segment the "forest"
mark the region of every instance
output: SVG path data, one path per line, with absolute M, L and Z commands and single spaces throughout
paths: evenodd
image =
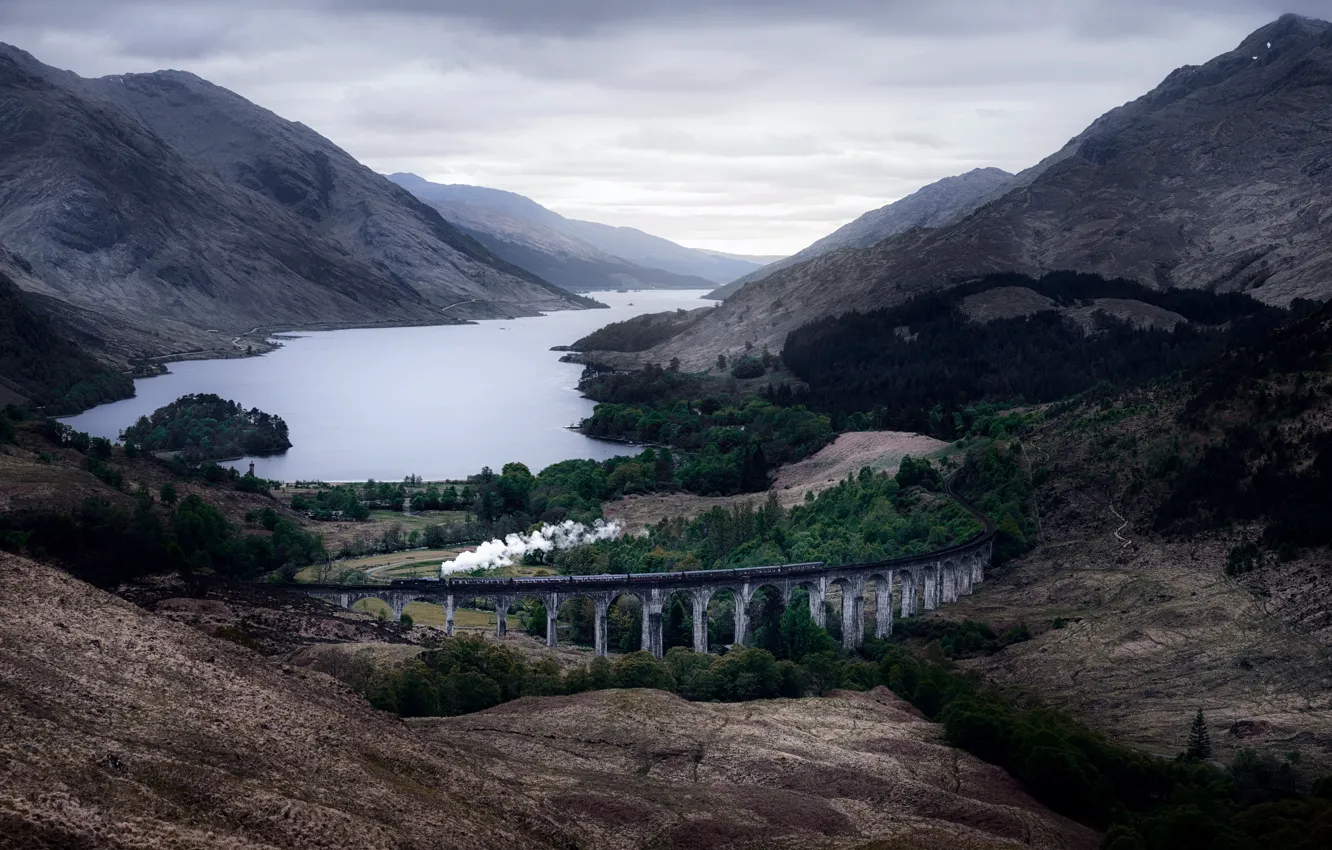
M 746 503 L 726 508 L 716 507 L 692 520 L 666 520 L 643 536 L 627 536 L 561 552 L 554 557 L 557 570 L 564 574 L 628 573 L 727 568 L 819 561 L 834 565 L 872 561 L 919 553 L 963 541 L 979 532 L 981 526 L 962 506 L 941 493 L 938 473 L 926 462 L 906 458 L 896 477 L 866 468 L 788 510 L 780 507 L 773 492 L 760 504 Z
M 713 397 L 694 401 L 678 400 L 668 404 L 635 406 L 627 404 L 600 403 L 594 409 L 593 415 L 580 423 L 579 430 L 589 436 L 668 446 L 688 453 L 675 476 L 681 488 L 704 495 L 762 491 L 768 488 L 768 468 L 794 462 L 813 454 L 833 440 L 834 434 L 827 417 L 798 406 L 782 408 L 755 397 L 728 406 Z
M 59 332 L 46 318 L 33 311 L 26 296 L 6 275 L 0 273 L 0 386 L 27 398 L 31 406 L 51 415 L 61 415 L 77 413 L 101 403 L 134 396 L 134 385 L 130 377 L 100 363 Z
M 588 363 L 581 375 L 578 388 L 582 394 L 598 402 L 629 404 L 669 405 L 676 400 L 701 397 L 709 391 L 712 383 L 706 378 L 679 371 L 678 364 L 673 363 L 666 369 L 657 364 L 648 364 L 641 369 L 626 373 L 611 367 Z
M 247 410 L 237 402 L 223 399 L 215 394 L 193 394 L 184 396 L 140 419 L 121 433 L 122 442 L 147 452 L 174 451 L 191 462 L 280 453 L 291 447 L 287 425 L 281 417 L 254 408 Z
M 1191 443 L 1204 442 L 1198 454 L 1179 458 L 1167 472 L 1173 472 L 1169 494 L 1156 514 L 1157 529 L 1181 532 L 1265 520 L 1261 543 L 1283 559 L 1293 556 L 1295 548 L 1332 544 L 1332 447 L 1332 431 L 1315 422 L 1312 432 L 1302 418 L 1328 405 L 1332 390 L 1332 305 L 1258 344 L 1220 359 L 1192 376 L 1187 400 L 1179 415 L 1179 424 Z M 1248 556 L 1235 558 L 1230 571 L 1246 571 L 1260 555 L 1254 541 Z
M 1266 306 L 1244 295 L 1184 290 L 1156 291 L 1130 281 L 1059 271 L 1037 279 L 1015 274 L 992 275 L 954 288 L 918 296 L 896 307 L 817 320 L 790 333 L 781 360 L 807 386 L 769 390 L 770 401 L 803 405 L 839 418 L 866 411 L 883 427 L 915 431 L 950 440 L 961 436 L 955 415 L 982 403 L 1034 403 L 1054 401 L 1104 383 L 1117 388 L 1170 374 L 1255 341 L 1296 316 L 1312 311 L 1309 303 L 1297 302 L 1290 311 Z M 1097 298 L 1129 299 L 1178 313 L 1189 321 L 1172 330 L 1142 327 L 1096 312 L 1092 333 L 1056 310 L 983 322 L 972 321 L 960 310 L 962 299 L 1001 287 L 1025 287 L 1065 308 L 1088 306 Z
M 689 311 L 678 309 L 673 312 L 643 314 L 626 320 L 609 324 L 580 339 L 568 346 L 569 350 L 580 352 L 593 351 L 638 352 L 650 349 L 682 333 L 698 321 L 705 313 L 708 307 Z

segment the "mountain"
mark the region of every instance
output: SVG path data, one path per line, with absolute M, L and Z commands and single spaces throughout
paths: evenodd
M 784 255 L 762 255 L 740 254 L 716 251 L 708 249 L 699 249 L 706 253 L 725 258 L 759 264 L 766 265 L 776 262 L 784 258 Z
M 1036 277 L 1050 270 L 1072 270 L 1133 279 L 1157 288 L 1184 287 L 1222 292 L 1245 291 L 1268 303 L 1284 304 L 1297 297 L 1324 298 L 1332 294 L 1332 163 L 1325 140 L 1332 123 L 1332 24 L 1289 14 L 1253 33 L 1236 49 L 1200 66 L 1181 67 L 1150 93 L 1104 115 L 1055 154 L 1015 178 L 1009 190 L 957 222 L 936 229 L 911 230 L 867 248 L 838 251 L 786 268 L 738 292 L 687 332 L 641 357 L 647 362 L 666 362 L 673 356 L 698 369 L 747 341 L 778 350 L 789 330 L 826 315 L 895 305 L 914 292 L 944 287 L 992 272 L 1018 272 Z
M 292 123 L 192 74 L 170 71 L 89 80 L 44 65 L 16 47 L 0 47 L 0 242 L 29 269 L 18 284 L 71 306 L 66 316 L 78 330 L 93 328 L 88 312 L 104 320 L 93 333 L 105 349 L 131 355 L 179 351 L 197 345 L 202 332 L 240 333 L 257 326 L 307 326 L 314 323 L 442 322 L 591 305 L 504 261 L 444 220 L 438 213 L 305 126 Z
M 498 255 L 565 288 L 576 291 L 625 288 L 709 288 L 756 269 L 761 263 L 752 259 L 689 248 L 637 230 L 565 218 L 530 199 L 511 192 L 467 185 L 433 183 L 413 174 L 397 173 L 388 178 L 413 193 Z
M 1013 182 L 1014 176 L 998 168 L 978 168 L 961 175 L 947 177 L 928 185 L 897 201 L 867 213 L 793 255 L 776 261 L 716 289 L 708 298 L 723 300 L 748 283 L 768 276 L 780 270 L 837 250 L 869 247 L 882 240 L 915 228 L 936 228 L 963 217 L 1000 193 Z
M 728 281 L 739 275 L 752 271 L 756 263 L 707 251 L 692 249 L 630 227 L 617 227 L 593 222 L 575 221 L 576 233 L 584 240 L 601 249 L 641 265 L 658 268 L 677 273 L 694 275 L 719 283 Z

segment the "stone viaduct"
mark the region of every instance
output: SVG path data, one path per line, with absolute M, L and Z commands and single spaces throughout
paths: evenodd
M 348 609 L 360 599 L 377 598 L 391 606 L 396 620 L 410 601 L 436 602 L 444 607 L 447 634 L 454 633 L 454 611 L 459 602 L 486 600 L 495 606 L 498 635 L 507 634 L 507 614 L 518 599 L 533 598 L 542 602 L 547 613 L 546 642 L 555 647 L 558 610 L 562 602 L 581 597 L 592 601 L 595 608 L 595 650 L 598 655 L 608 654 L 608 611 L 621 595 L 635 596 L 642 604 L 642 649 L 663 657 L 663 612 L 673 596 L 679 593 L 692 609 L 694 651 L 707 653 L 707 603 L 720 591 L 731 591 L 735 601 L 734 642 L 744 643 L 748 635 L 748 606 L 760 588 L 773 588 L 789 606 L 794 591 L 801 587 L 808 592 L 811 615 L 819 625 L 826 626 L 825 598 L 834 587 L 840 589 L 843 645 L 854 650 L 864 638 L 864 597 L 872 582 L 875 601 L 874 635 L 881 638 L 892 632 L 894 601 L 902 618 L 933 609 L 971 593 L 974 585 L 982 581 L 992 557 L 995 528 L 990 519 L 963 502 L 982 522 L 985 529 L 967 542 L 929 553 L 877 562 L 834 567 L 813 563 L 687 572 L 503 578 L 450 577 L 438 580 L 399 580 L 386 585 L 284 585 L 286 589 L 325 599 Z

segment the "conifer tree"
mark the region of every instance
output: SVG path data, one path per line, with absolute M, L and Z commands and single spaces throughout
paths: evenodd
M 1189 737 L 1185 752 L 1185 757 L 1192 760 L 1206 760 L 1212 756 L 1212 748 L 1210 737 L 1202 710 L 1198 709 L 1191 726 Z

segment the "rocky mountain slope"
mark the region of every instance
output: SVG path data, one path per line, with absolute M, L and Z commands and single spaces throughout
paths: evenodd
M 960 219 L 1002 192 L 1012 183 L 1014 176 L 998 168 L 978 168 L 960 175 L 944 178 L 890 204 L 867 213 L 791 256 L 772 263 L 716 289 L 708 297 L 723 300 L 748 283 L 761 279 L 783 269 L 831 252 L 843 249 L 869 247 L 889 237 L 917 228 L 936 228 Z
M 1271 303 L 1332 295 L 1332 218 L 1329 214 L 1332 167 L 1324 139 L 1332 122 L 1332 25 L 1289 14 L 1251 34 L 1238 48 L 1201 66 L 1181 67 L 1150 93 L 1103 116 L 1054 155 L 1015 178 L 1011 189 L 960 221 L 940 228 L 912 230 L 864 249 L 835 252 L 783 270 L 741 290 L 694 329 L 649 354 L 644 360 L 666 363 L 673 355 L 694 368 L 710 363 L 719 349 L 743 340 L 779 349 L 787 331 L 823 315 L 893 305 L 914 292 L 944 286 L 993 271 L 1043 272 L 1062 268 L 1133 278 L 1148 285 L 1248 292 Z
M 475 186 L 436 184 L 412 174 L 398 173 L 388 177 L 438 210 L 500 256 L 572 291 L 613 288 L 708 288 L 756 269 L 759 263 L 743 258 L 688 248 L 632 228 L 618 227 L 566 218 L 519 194 Z
M 26 270 L 18 285 L 72 306 L 63 318 L 113 351 L 135 354 L 172 352 L 198 346 L 197 334 L 212 330 L 233 335 L 257 326 L 301 326 L 316 323 L 441 322 L 589 305 L 537 277 L 502 261 L 408 193 L 363 166 L 323 137 L 190 74 L 170 71 L 86 80 L 44 65 L 17 48 L 0 45 L 0 229 L 0 244 Z M 94 327 L 86 311 L 108 320 Z
M 0 554 L 0 589 L 11 613 L 0 623 L 0 848 L 86 847 L 267 848 L 583 847 L 588 848 L 854 847 L 897 846 L 952 848 L 1092 848 L 1096 835 L 1039 807 L 1003 771 L 944 745 L 940 731 L 887 691 L 731 705 L 689 704 L 667 693 L 633 690 L 526 699 L 462 718 L 406 722 L 374 710 L 339 682 L 150 613 L 48 567 Z

